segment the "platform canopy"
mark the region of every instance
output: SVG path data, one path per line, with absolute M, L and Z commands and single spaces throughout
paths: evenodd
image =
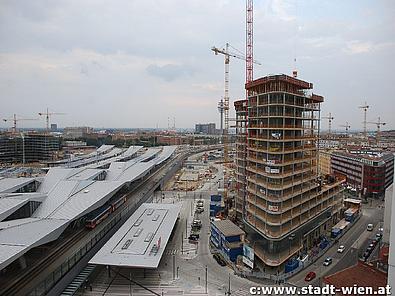
M 117 266 L 141 268 L 157 268 L 179 215 L 181 207 L 181 203 L 172 204 L 152 203 L 143 203 L 135 212 L 113 236 L 108 241 L 89 262 L 90 264 Z

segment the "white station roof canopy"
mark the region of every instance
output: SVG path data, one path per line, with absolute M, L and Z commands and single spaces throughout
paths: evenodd
M 131 267 L 148 268 L 157 268 L 176 222 L 181 208 L 181 203 L 171 204 L 144 203 L 136 211 L 90 261 L 91 264 Z
M 35 181 L 35 178 L 1 178 L 0 176 L 0 192 L 14 192 L 30 183 Z
M 118 163 L 107 170 L 90 168 L 75 168 L 55 167 L 50 169 L 46 176 L 42 178 L 40 185 L 36 192 L 26 193 L 0 193 L 0 221 L 8 216 L 31 200 L 41 202 L 30 218 L 0 222 L 0 270 L 34 247 L 56 240 L 72 221 L 90 212 L 106 203 L 122 186 L 140 178 L 146 174 L 156 165 L 169 158 L 176 147 L 172 148 L 151 148 L 141 155 L 123 163 Z M 149 224 L 152 228 L 146 228 L 147 232 L 166 231 L 172 219 L 168 220 L 174 211 L 163 207 L 166 209 L 158 210 L 154 217 L 159 214 L 158 219 Z M 7 191 L 11 188 L 18 188 L 36 180 L 33 178 L 0 179 L 0 183 Z M 137 147 L 127 150 L 133 154 L 141 148 Z M 165 234 L 161 239 L 164 244 L 169 238 Z M 166 229 L 158 228 L 163 221 L 165 221 Z M 107 152 L 112 146 L 104 146 L 102 150 Z M 152 236 L 152 242 L 158 237 Z M 104 180 L 98 176 L 106 176 Z M 116 168 L 115 172 L 111 171 Z

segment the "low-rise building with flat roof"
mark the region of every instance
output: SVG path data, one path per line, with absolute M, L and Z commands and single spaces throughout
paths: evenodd
M 220 220 L 211 222 L 211 233 L 210 240 L 213 245 L 230 260 L 234 262 L 238 255 L 243 255 L 243 245 L 245 233 L 244 231 L 230 220 Z

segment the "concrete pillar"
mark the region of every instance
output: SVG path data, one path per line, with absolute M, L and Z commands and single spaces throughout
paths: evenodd
M 24 255 L 20 257 L 19 256 L 18 261 L 20 266 L 22 270 L 26 268 L 27 266 L 26 260 Z
M 393 201 L 392 202 L 393 196 L 393 188 L 394 184 L 393 184 L 389 187 L 388 187 L 385 193 L 385 200 L 384 217 L 384 221 L 383 230 L 384 228 L 383 235 L 383 242 L 387 244 L 389 243 L 390 236 L 391 216 L 392 205 Z
M 392 208 L 391 212 L 392 212 L 390 224 L 392 227 L 392 231 L 390 231 L 390 237 L 389 242 L 390 240 L 389 258 L 388 277 L 388 284 L 393 290 L 395 286 L 395 202 L 392 202 Z M 392 190 L 392 199 L 394 199 L 395 197 L 395 190 Z M 395 180 L 395 174 L 394 176 L 394 182 Z M 395 292 L 391 291 L 393 295 L 393 293 Z

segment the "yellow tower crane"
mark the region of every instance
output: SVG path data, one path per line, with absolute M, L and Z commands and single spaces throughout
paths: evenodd
M 32 121 L 37 120 L 39 119 L 23 118 L 17 118 L 17 115 L 15 114 L 14 113 L 12 118 L 4 119 L 2 120 L 5 122 L 12 121 L 13 123 L 12 132 L 15 133 L 16 133 L 17 129 L 17 122 L 22 121 Z
M 377 126 L 376 139 L 376 143 L 378 144 L 380 139 L 381 129 L 380 131 L 381 126 L 387 125 L 386 124 L 386 123 L 381 121 L 380 117 L 379 116 L 377 122 L 366 122 L 370 124 L 375 124 Z
M 346 132 L 346 137 L 348 137 L 348 132 L 351 127 L 347 121 L 345 125 L 340 125 L 340 127 L 344 127 Z
M 332 122 L 334 119 L 334 118 L 331 113 L 330 111 L 328 115 L 328 116 L 321 117 L 324 119 L 328 119 L 328 138 L 332 137 L 331 136 L 331 132 Z
M 65 115 L 65 113 L 49 112 L 48 107 L 46 111 L 47 112 L 39 112 L 38 115 L 42 116 L 46 116 L 46 129 L 48 133 L 49 131 L 49 127 L 50 117 L 53 115 Z
M 226 42 L 226 47 L 221 49 L 216 47 L 212 47 L 211 49 L 216 55 L 220 54 L 224 55 L 225 74 L 224 77 L 224 95 L 223 102 L 221 99 L 221 107 L 223 111 L 224 117 L 224 126 L 222 134 L 222 142 L 224 146 L 224 165 L 230 162 L 229 157 L 229 95 L 229 65 L 231 57 L 245 61 L 248 59 L 242 54 L 228 51 L 231 46 L 234 50 L 239 51 Z M 225 212 L 226 216 L 229 208 L 229 203 L 227 193 L 228 180 L 226 172 L 224 172 L 224 194 Z M 253 63 L 260 65 L 259 61 L 253 61 Z

